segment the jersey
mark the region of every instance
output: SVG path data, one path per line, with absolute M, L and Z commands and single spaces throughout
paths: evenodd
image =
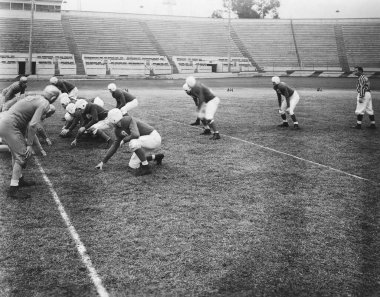
M 198 98 L 199 102 L 197 103 L 199 104 L 198 106 L 205 102 L 206 103 L 210 101 L 216 97 L 213 93 L 208 87 L 201 83 L 197 82 L 193 88 L 191 88 L 191 93 Z
M 370 92 L 370 84 L 369 79 L 363 74 L 359 76 L 357 84 L 357 88 L 356 89 L 359 94 L 359 97 L 362 98 L 364 97 L 365 93 L 366 92 Z
M 127 104 L 125 103 L 127 103 L 132 101 L 137 98 L 125 90 L 119 89 L 117 89 L 111 93 L 113 97 L 114 98 L 115 98 L 117 103 L 116 108 L 120 109 L 121 108 Z
M 194 102 L 197 107 L 199 106 L 199 100 L 197 96 L 192 92 L 192 90 L 188 91 L 185 91 L 187 95 L 191 96 Z
M 108 111 L 101 107 L 97 105 L 92 103 L 88 103 L 83 111 L 81 115 L 81 126 L 86 128 L 87 129 L 89 128 L 96 123 L 101 120 L 104 120 L 108 115 Z M 89 121 L 87 120 L 90 119 Z
M 279 106 L 281 106 L 281 96 L 284 96 L 287 102 L 288 107 L 289 105 L 289 99 L 294 93 L 294 89 L 290 87 L 286 84 L 282 82 L 280 82 L 280 83 L 274 86 L 273 87 L 273 88 L 276 92 L 278 99 Z
M 50 105 L 48 101 L 43 96 L 38 95 L 36 96 L 29 96 L 15 103 L 9 110 L 6 115 L 12 120 L 16 128 L 25 133 L 27 129 L 27 144 L 32 145 L 37 129 L 41 123 L 41 119 L 44 114 L 48 112 Z
M 141 121 L 135 119 L 128 115 L 125 115 L 120 122 L 120 127 L 115 125 L 114 133 L 115 131 L 116 140 L 108 151 L 106 155 L 103 160 L 103 163 L 105 163 L 112 157 L 119 147 L 122 140 L 127 136 L 132 136 L 131 140 L 132 139 L 136 139 L 140 137 L 140 136 L 149 135 L 154 131 L 153 127 Z
M 8 88 L 3 89 L 2 94 L 4 97 L 4 102 L 6 102 L 12 99 L 16 96 L 17 93 L 20 93 L 20 95 L 25 93 L 25 89 L 27 88 L 27 85 L 20 82 L 14 82 L 14 83 L 7 87 Z
M 73 84 L 63 80 L 58 80 L 58 81 L 55 85 L 62 93 L 66 93 L 68 94 L 76 87 Z

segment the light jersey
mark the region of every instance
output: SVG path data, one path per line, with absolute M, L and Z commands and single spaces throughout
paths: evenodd
M 192 89 L 191 87 L 191 93 L 199 99 L 199 103 L 202 104 L 203 102 L 207 102 L 206 103 L 215 98 L 215 96 L 211 90 L 206 86 L 201 83 L 198 83 L 198 81 Z
M 14 82 L 14 83 L 7 87 L 8 88 L 3 89 L 2 94 L 4 97 L 5 102 L 6 102 L 12 99 L 16 96 L 17 93 L 24 94 L 25 92 L 26 86 L 27 88 L 26 84 L 22 84 L 19 82 Z
M 127 104 L 125 103 L 127 103 L 132 101 L 137 98 L 125 90 L 117 89 L 111 93 L 114 98 L 115 98 L 117 103 L 116 108 L 120 109 L 121 108 Z
M 370 84 L 369 79 L 363 74 L 359 76 L 357 84 L 357 88 L 356 89 L 359 94 L 360 97 L 363 98 L 365 94 L 365 92 L 370 92 Z
M 294 94 L 294 89 L 293 89 L 286 84 L 282 82 L 280 82 L 280 83 L 274 86 L 273 87 L 273 88 L 276 92 L 279 100 L 281 100 L 281 95 L 288 99 Z
M 69 94 L 75 87 L 74 85 L 66 81 L 62 80 L 58 80 L 58 81 L 55 85 L 62 93 L 66 93 Z
M 116 140 L 108 151 L 106 155 L 103 160 L 103 163 L 105 163 L 112 157 L 119 147 L 121 141 L 128 135 L 135 135 L 136 138 L 146 135 L 150 135 L 154 131 L 153 127 L 145 123 L 135 119 L 128 115 L 125 115 L 121 120 L 121 125 L 120 127 L 116 125 L 114 131 L 116 138 Z
M 96 123 L 101 120 L 104 120 L 108 115 L 108 111 L 101 107 L 97 105 L 92 103 L 88 103 L 85 108 L 83 112 L 81 114 L 81 126 L 85 127 L 86 130 Z M 91 120 L 87 122 L 88 117 Z
M 41 121 L 41 117 L 48 112 L 50 105 L 48 101 L 43 96 L 38 95 L 36 96 L 28 96 L 15 103 L 6 113 L 5 117 L 9 117 L 14 123 L 15 127 L 24 133 L 29 125 L 27 140 L 29 146 L 32 144 L 38 126 Z

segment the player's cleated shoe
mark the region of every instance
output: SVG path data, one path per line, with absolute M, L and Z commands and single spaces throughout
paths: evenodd
M 362 129 L 361 125 L 357 124 L 353 126 L 350 128 L 357 129 Z
M 217 140 L 221 139 L 220 134 L 218 133 L 214 133 L 212 137 L 209 139 L 213 140 Z
M 281 123 L 283 124 L 278 125 L 278 127 L 284 128 L 285 127 L 289 127 L 289 124 L 286 122 Z
M 152 174 L 152 171 L 149 165 L 141 165 L 139 169 L 137 170 L 136 175 L 136 176 L 140 176 Z
M 36 184 L 36 182 L 34 181 L 28 181 L 23 178 L 25 177 L 21 177 L 19 180 L 19 187 L 26 187 L 35 186 Z
M 211 130 L 209 129 L 204 129 L 204 131 L 199 135 L 211 135 Z
M 154 161 L 155 161 L 157 165 L 161 165 L 162 163 L 163 157 L 164 159 L 164 154 L 163 154 L 159 153 L 161 154 L 156 154 L 155 157 Z
M 367 128 L 370 129 L 376 129 L 376 125 L 374 124 L 369 125 Z
M 30 194 L 24 193 L 19 190 L 19 186 L 10 186 L 8 193 L 8 197 L 12 199 L 22 200 L 31 198 Z
M 194 126 L 200 125 L 200 121 L 198 120 L 197 120 L 189 125 Z
M 294 128 L 295 130 L 299 130 L 300 128 L 298 124 L 294 124 Z

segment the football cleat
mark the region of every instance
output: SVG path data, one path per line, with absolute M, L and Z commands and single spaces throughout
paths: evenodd
M 161 154 L 156 154 L 155 158 L 154 162 L 155 161 L 157 165 L 161 165 L 162 163 L 163 157 L 164 159 L 164 154 L 163 154 L 159 153 Z
M 299 130 L 300 128 L 298 124 L 294 124 L 294 129 Z
M 217 140 L 221 139 L 220 134 L 218 133 L 214 133 L 212 137 L 209 139 L 213 140 Z
M 31 198 L 30 194 L 24 193 L 19 190 L 19 186 L 10 186 L 8 193 L 9 198 L 13 199 L 24 200 L 22 199 L 27 199 Z
M 152 171 L 149 165 L 141 165 L 139 169 L 137 170 L 136 175 L 137 176 L 139 176 L 148 175 L 152 173 Z
M 198 118 L 197 120 L 189 125 L 194 126 L 200 125 L 200 121 Z
M 285 127 L 289 127 L 289 126 L 288 122 L 284 122 L 281 124 L 277 126 L 282 128 Z
M 376 129 L 376 125 L 374 124 L 369 125 L 367 128 L 370 129 Z
M 19 187 L 26 187 L 35 186 L 36 184 L 36 182 L 34 181 L 27 181 L 23 178 L 25 177 L 21 177 L 19 180 Z
M 202 135 L 211 135 L 211 130 L 209 129 L 203 129 L 205 130 L 201 133 L 199 134 Z

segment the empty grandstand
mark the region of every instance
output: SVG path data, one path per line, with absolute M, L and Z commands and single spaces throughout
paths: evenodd
M 61 11 L 60 7 L 61 1 L 36 1 L 36 10 L 34 16 L 32 45 L 34 72 L 38 75 L 95 75 L 100 76 L 115 75 L 155 75 L 177 73 L 216 72 L 291 71 L 300 70 L 343 71 L 347 72 L 356 64 L 375 70 L 380 69 L 379 47 L 380 19 L 303 20 L 243 19 L 232 19 L 229 35 L 228 21 L 221 19 L 93 12 L 77 11 Z M 2 0 L 0 8 L 0 46 L 2 75 L 24 74 L 28 57 L 30 28 L 30 1 L 14 0 L 10 1 Z M 46 56 L 43 60 L 35 55 Z

